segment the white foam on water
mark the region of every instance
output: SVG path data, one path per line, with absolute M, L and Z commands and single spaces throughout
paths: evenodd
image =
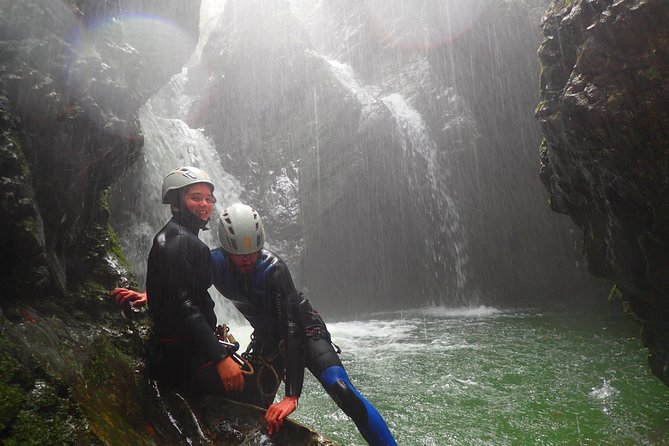
M 603 383 L 598 386 L 591 389 L 589 396 L 597 400 L 602 400 L 600 401 L 608 400 L 615 397 L 621 392 L 613 386 L 612 386 L 610 381 L 606 379 L 603 379 Z
M 426 307 L 419 310 L 423 312 L 426 316 L 439 317 L 485 317 L 494 316 L 502 313 L 502 311 L 496 308 L 481 305 L 479 306 L 451 307 L 441 306 Z

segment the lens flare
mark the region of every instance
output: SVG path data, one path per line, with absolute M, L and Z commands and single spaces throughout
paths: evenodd
M 413 1 L 399 0 L 366 0 L 366 9 L 382 44 L 393 47 L 412 49 L 429 49 L 452 42 L 469 30 L 479 18 L 484 8 L 484 0 L 417 0 Z

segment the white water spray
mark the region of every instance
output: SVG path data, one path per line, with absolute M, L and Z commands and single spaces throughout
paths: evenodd
M 218 201 L 209 226 L 210 230 L 201 232 L 200 237 L 211 249 L 218 246 L 215 223 L 222 210 L 231 203 L 239 202 L 243 189 L 238 180 L 225 170 L 221 159 L 212 141 L 199 129 L 192 129 L 183 121 L 193 99 L 183 92 L 188 73 L 184 70 L 172 78 L 169 84 L 148 101 L 140 111 L 140 118 L 144 135 L 144 145 L 141 158 L 130 168 L 114 194 L 118 194 L 125 208 L 129 207 L 133 210 L 123 217 L 123 227 L 118 230 L 122 246 L 139 282 L 143 286 L 146 274 L 146 261 L 153 237 L 170 218 L 169 206 L 161 205 L 161 184 L 166 174 L 177 167 L 192 166 L 200 168 L 207 172 L 215 186 L 214 194 Z M 240 314 L 212 288 L 210 292 L 217 303 L 215 308 L 219 322 L 234 321 L 240 324 L 246 324 Z M 220 15 L 223 8 L 213 8 L 211 13 Z M 201 44 L 192 57 L 198 59 Z M 205 30 L 201 40 L 211 31 L 210 27 Z M 204 24 L 210 24 L 216 17 L 210 17 Z

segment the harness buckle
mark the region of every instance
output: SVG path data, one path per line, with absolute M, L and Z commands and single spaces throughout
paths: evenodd
M 319 327 L 310 327 L 312 328 L 307 328 L 305 331 L 306 336 L 311 338 L 315 341 L 319 340 L 321 336 L 321 328 Z

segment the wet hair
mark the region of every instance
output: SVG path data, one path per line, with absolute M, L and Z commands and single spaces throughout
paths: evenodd
M 182 199 L 182 192 L 181 194 L 183 188 L 179 189 L 171 190 L 166 193 L 166 200 L 170 206 L 173 215 L 180 212 L 184 207 L 184 203 Z

